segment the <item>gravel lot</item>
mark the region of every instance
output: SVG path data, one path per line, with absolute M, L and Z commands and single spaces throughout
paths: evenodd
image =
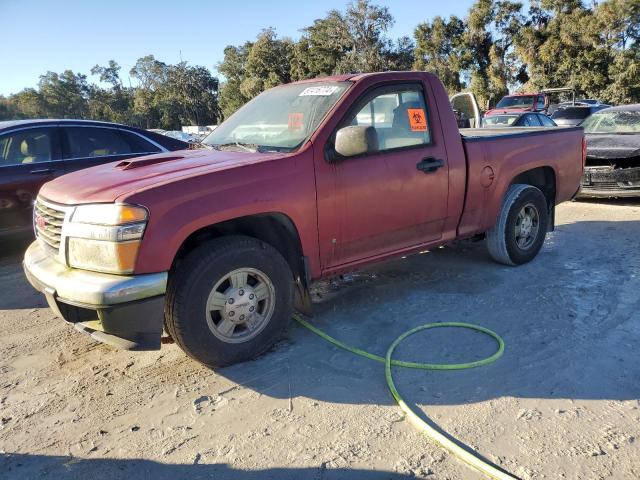
M 69 479 L 263 479 L 386 479 L 391 478 L 476 479 L 481 477 L 418 434 L 399 412 L 386 388 L 382 366 L 339 350 L 294 323 L 274 350 L 256 361 L 212 372 L 186 358 L 175 345 L 165 345 L 160 352 L 129 353 L 98 344 L 54 317 L 23 277 L 20 262 L 23 244 L 6 245 L 0 263 L 0 478 Z M 506 341 L 505 355 L 494 365 L 461 372 L 396 371 L 396 382 L 403 395 L 446 431 L 521 478 L 638 479 L 640 470 L 640 202 L 573 202 L 558 207 L 558 226 L 535 261 L 517 269 L 490 262 L 481 244 L 460 244 L 378 266 L 333 285 L 321 285 L 314 323 L 346 342 L 381 354 L 398 334 L 417 324 L 435 321 L 467 321 L 496 330 Z M 450 362 L 479 358 L 493 352 L 493 342 L 473 332 L 441 329 L 414 336 L 399 348 L 398 357 L 417 361 Z

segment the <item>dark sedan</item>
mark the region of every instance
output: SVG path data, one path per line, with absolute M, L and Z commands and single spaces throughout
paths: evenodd
M 562 106 L 553 112 L 551 118 L 558 126 L 577 126 L 591 115 L 610 106 L 604 104 L 590 105 L 586 104 L 580 105 L 572 105 Z
M 96 165 L 149 154 L 187 149 L 187 143 L 148 131 L 111 123 L 79 120 L 25 120 L 0 122 L 0 236 L 31 230 L 33 203 L 41 186 L 48 181 L 66 173 Z
M 494 114 L 483 118 L 482 127 L 489 128 L 514 127 L 538 127 L 542 126 L 547 127 L 554 127 L 557 125 L 544 114 L 540 113 L 522 112 L 524 113 L 500 114 Z
M 593 114 L 582 123 L 585 133 L 587 148 L 587 155 L 585 169 L 581 184 L 580 197 L 625 197 L 640 196 L 640 104 L 607 108 Z

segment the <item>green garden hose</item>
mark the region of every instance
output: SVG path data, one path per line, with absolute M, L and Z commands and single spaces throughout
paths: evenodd
M 478 455 L 464 448 L 450 438 L 428 424 L 406 404 L 396 388 L 392 378 L 391 367 L 393 366 L 426 370 L 459 370 L 473 368 L 489 364 L 501 357 L 504 351 L 504 342 L 498 334 L 486 328 L 468 323 L 456 322 L 428 323 L 414 328 L 407 331 L 394 340 L 383 357 L 365 351 L 348 345 L 328 335 L 297 315 L 293 315 L 296 321 L 322 338 L 338 347 L 360 356 L 379 362 L 384 363 L 386 380 L 390 391 L 398 405 L 418 429 L 427 436 L 468 464 L 493 479 L 502 480 L 512 480 L 518 478 L 483 459 Z M 391 359 L 397 346 L 409 336 L 424 330 L 442 327 L 453 327 L 469 329 L 483 333 L 493 338 L 498 343 L 498 349 L 493 355 L 477 361 L 465 363 L 445 364 L 432 364 L 402 361 Z

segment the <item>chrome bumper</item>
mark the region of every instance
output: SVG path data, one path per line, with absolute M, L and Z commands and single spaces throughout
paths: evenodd
M 26 276 L 32 286 L 46 295 L 51 294 L 64 303 L 92 308 L 107 307 L 157 296 L 165 294 L 168 276 L 167 272 L 151 274 L 125 276 L 93 272 L 69 268 L 59 262 L 45 252 L 39 242 L 35 241 L 30 245 L 25 254 L 23 265 Z

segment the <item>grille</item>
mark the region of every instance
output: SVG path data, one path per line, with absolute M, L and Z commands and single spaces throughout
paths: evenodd
M 65 211 L 61 209 L 57 208 L 50 204 L 46 204 L 37 198 L 34 209 L 34 220 L 36 233 L 39 239 L 49 246 L 58 251 L 60 246 L 62 227 L 65 216 Z
M 582 184 L 582 187 L 587 190 L 591 189 L 592 190 L 618 190 L 621 188 L 616 181 L 594 181 L 589 184 Z

